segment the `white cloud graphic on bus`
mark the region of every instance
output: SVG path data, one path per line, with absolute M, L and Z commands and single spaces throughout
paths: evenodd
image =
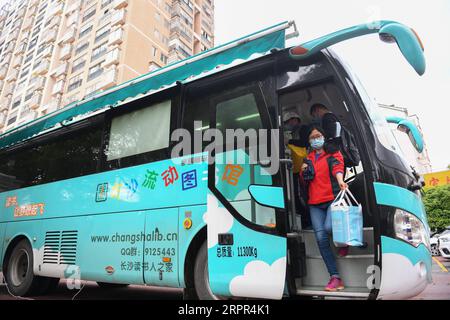
M 244 274 L 233 278 L 230 284 L 229 289 L 231 294 L 236 297 L 254 297 L 270 299 L 281 299 L 284 291 L 286 264 L 286 256 L 274 262 L 271 266 L 263 261 L 252 261 L 247 264 L 244 270 Z M 255 288 L 257 288 L 258 292 L 255 292 Z
M 218 241 L 218 234 L 228 233 L 231 229 L 233 227 L 234 219 L 230 213 L 224 208 L 219 206 L 219 202 L 215 196 L 208 194 L 207 199 L 207 211 L 202 218 L 207 225 L 208 231 L 208 249 L 212 248 L 217 245 Z M 209 219 L 209 217 L 214 217 L 213 219 Z

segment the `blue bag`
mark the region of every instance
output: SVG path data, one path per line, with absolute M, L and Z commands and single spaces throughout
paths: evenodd
M 350 191 L 347 189 L 340 192 L 333 203 L 330 205 L 329 210 L 331 210 L 332 227 L 333 241 L 337 247 L 348 246 L 353 246 L 357 247 L 364 246 L 363 241 L 363 222 L 362 207 L 356 200 Z

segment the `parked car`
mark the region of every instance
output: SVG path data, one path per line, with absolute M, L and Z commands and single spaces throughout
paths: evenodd
M 434 233 L 430 238 L 430 242 L 431 252 L 433 256 L 438 256 L 440 255 L 439 246 L 439 238 L 441 234 L 439 233 Z
M 442 233 L 439 237 L 438 242 L 438 246 L 441 256 L 447 259 L 450 259 L 450 229 L 448 229 Z

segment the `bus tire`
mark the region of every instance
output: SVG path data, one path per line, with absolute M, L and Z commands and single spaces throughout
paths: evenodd
M 15 296 L 27 296 L 39 294 L 39 290 L 43 284 L 43 277 L 35 276 L 33 270 L 33 253 L 32 248 L 28 240 L 24 239 L 17 243 L 17 244 L 13 249 L 8 259 L 5 277 L 8 289 L 11 294 Z
M 210 287 L 209 283 L 208 266 L 208 258 L 207 245 L 206 241 L 205 241 L 198 252 L 195 262 L 194 271 L 194 286 L 199 300 L 220 300 L 221 298 L 213 294 Z
M 129 286 L 129 284 L 123 284 L 111 283 L 101 282 L 97 282 L 97 285 L 102 288 L 107 289 L 115 289 L 124 288 Z

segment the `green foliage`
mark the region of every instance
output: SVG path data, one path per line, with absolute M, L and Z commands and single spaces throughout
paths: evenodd
M 442 230 L 449 226 L 450 226 L 450 185 L 445 185 L 447 186 L 443 186 L 432 188 L 427 190 L 423 199 L 426 210 L 428 216 L 428 220 L 431 230 Z

